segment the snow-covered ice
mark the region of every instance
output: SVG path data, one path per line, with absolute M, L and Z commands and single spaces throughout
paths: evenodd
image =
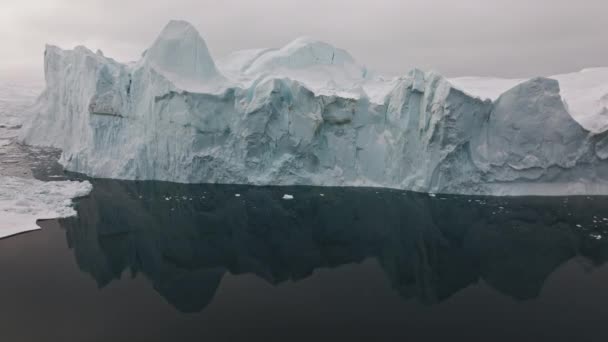
M 72 207 L 72 198 L 86 196 L 91 191 L 91 184 L 87 182 L 68 181 L 50 182 L 43 182 L 39 180 L 4 176 L 0 176 L 0 238 L 9 236 L 24 232 L 41 229 L 35 222 L 39 219 L 61 218 L 76 215 L 75 211 Z
M 526 81 L 526 79 L 509 79 L 503 78 L 481 77 L 460 77 L 449 79 L 450 83 L 469 94 L 484 99 L 489 99 L 493 101 L 497 100 L 503 93 L 521 83 Z
M 572 73 L 549 76 L 548 78 L 559 81 L 560 94 L 570 115 L 586 129 L 595 133 L 601 133 L 608 130 L 608 67 L 586 69 Z M 483 77 L 462 77 L 450 79 L 451 83 L 470 94 L 481 98 L 495 100 L 506 91 L 519 84 L 526 81 L 525 79 L 506 79 Z
M 14 140 L 22 121 L 23 110 L 34 101 L 41 88 L 37 82 L 19 80 L 15 81 L 0 80 L 0 239 L 5 237 L 41 228 L 35 222 L 40 219 L 60 218 L 75 215 L 71 199 L 89 194 L 92 185 L 87 182 L 59 181 L 55 182 L 45 182 L 33 179 L 13 176 L 6 169 L 6 165 L 10 164 L 11 168 L 20 168 L 22 163 L 22 151 L 15 155 Z
M 47 86 L 25 122 L 20 139 L 27 144 L 58 147 L 63 151 L 61 163 L 69 170 L 98 177 L 163 180 L 190 183 L 232 183 L 270 185 L 375 186 L 438 193 L 520 195 L 608 194 L 608 125 L 603 125 L 607 98 L 605 69 L 589 69 L 576 74 L 526 80 L 505 80 L 470 78 L 449 80 L 436 73 L 416 70 L 399 77 L 380 75 L 359 64 L 348 52 L 312 38 L 299 38 L 281 48 L 244 50 L 214 61 L 205 42 L 193 26 L 183 21 L 171 21 L 138 62 L 123 64 L 81 46 L 69 51 L 48 45 L 45 54 L 45 75 Z
M 319 41 L 309 37 L 300 37 L 278 49 L 260 49 L 237 51 L 219 60 L 217 65 L 226 75 L 238 84 L 245 87 L 251 87 L 253 83 L 268 78 L 280 79 L 284 78 L 296 80 L 318 95 L 338 95 L 343 97 L 358 98 L 364 93 L 364 89 L 368 84 L 383 82 L 380 78 L 370 77 L 367 70 L 364 66 L 357 64 L 353 57 L 346 51 L 335 47 L 325 42 Z M 373 96 L 379 102 L 383 101 L 382 96 L 387 94 L 391 89 L 385 89 L 383 94 Z

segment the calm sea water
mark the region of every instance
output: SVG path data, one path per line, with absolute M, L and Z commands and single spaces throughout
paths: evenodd
M 44 230 L 0 240 L 0 333 L 2 341 L 318 341 L 328 340 L 379 341 L 608 341 L 608 198 L 592 197 L 508 199 L 425 195 L 393 190 L 301 187 L 254 187 L 95 180 L 92 195 L 78 201 L 78 218 L 40 222 Z M 282 199 L 285 194 L 294 195 L 292 200 Z

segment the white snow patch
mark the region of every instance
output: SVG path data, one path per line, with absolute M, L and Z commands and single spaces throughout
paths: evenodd
M 453 85 L 471 95 L 484 99 L 488 99 L 495 101 L 503 93 L 517 85 L 525 81 L 525 79 L 507 79 L 487 77 L 459 77 L 459 78 L 448 79 Z

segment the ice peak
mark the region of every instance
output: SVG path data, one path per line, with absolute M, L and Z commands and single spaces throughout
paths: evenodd
M 171 20 L 164 28 L 152 45 L 145 54 L 145 62 L 149 63 L 156 69 L 167 77 L 174 81 L 178 80 L 190 83 L 204 83 L 212 79 L 217 79 L 220 75 L 208 50 L 207 45 L 194 26 L 187 22 L 182 20 Z
M 200 37 L 199 33 L 193 25 L 186 21 L 182 20 L 170 20 L 165 26 L 158 37 L 173 38 L 181 38 L 192 34 L 196 35 Z

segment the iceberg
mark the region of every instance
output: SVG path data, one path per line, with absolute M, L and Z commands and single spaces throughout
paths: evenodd
M 549 78 L 500 82 L 500 87 L 477 80 L 449 80 L 435 72 L 414 69 L 402 77 L 389 77 L 367 70 L 346 51 L 310 38 L 299 38 L 282 48 L 239 51 L 215 62 L 203 38 L 192 25 L 183 21 L 171 21 L 137 62 L 124 64 L 80 46 L 70 51 L 47 45 L 44 58 L 46 89 L 30 109 L 19 139 L 26 144 L 57 147 L 63 151 L 60 162 L 66 169 L 95 177 L 137 180 L 159 180 L 186 183 L 228 183 L 266 185 L 375 186 L 434 193 L 512 195 L 608 194 L 608 140 L 605 125 L 586 124 L 607 113 L 603 68 L 556 80 Z M 576 86 L 593 87 L 594 92 L 576 91 Z M 497 87 L 501 94 L 487 98 Z M 485 89 L 485 93 L 475 95 L 475 89 Z

